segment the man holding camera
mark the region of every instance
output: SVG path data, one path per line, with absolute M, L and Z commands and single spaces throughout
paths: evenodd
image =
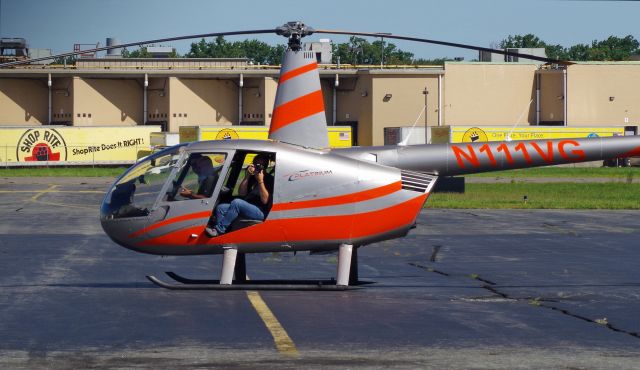
M 205 228 L 206 234 L 210 237 L 214 237 L 225 233 L 227 229 L 236 218 L 240 217 L 253 220 L 264 220 L 265 216 L 270 208 L 272 201 L 272 195 L 274 184 L 274 180 L 273 176 L 265 172 L 269 163 L 269 155 L 259 154 L 254 157 L 252 163 L 247 167 L 244 178 L 240 184 L 238 191 L 240 198 L 234 199 L 231 203 L 219 204 L 216 210 L 216 222 L 214 226 Z

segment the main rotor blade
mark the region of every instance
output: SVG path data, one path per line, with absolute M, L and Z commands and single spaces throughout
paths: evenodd
M 499 54 L 535 60 L 547 63 L 551 63 L 567 65 L 573 64 L 572 62 L 559 60 L 537 56 L 529 54 L 519 53 L 496 49 L 482 47 L 465 44 L 456 43 L 420 38 L 396 35 L 385 33 L 375 33 L 355 32 L 335 30 L 326 30 L 316 29 L 314 33 L 362 36 L 366 36 L 380 38 L 385 38 L 402 40 L 434 44 L 466 49 L 489 52 Z
M 275 33 L 276 29 L 262 29 L 260 30 L 232 31 L 228 32 L 220 32 L 201 34 L 180 36 L 151 40 L 135 42 L 117 45 L 100 47 L 96 48 L 59 54 L 50 56 L 4 63 L 0 64 L 0 68 L 40 61 L 76 55 L 78 54 L 91 53 L 120 48 L 124 48 L 132 46 L 139 46 L 157 43 L 183 40 L 201 38 L 237 35 L 262 34 Z

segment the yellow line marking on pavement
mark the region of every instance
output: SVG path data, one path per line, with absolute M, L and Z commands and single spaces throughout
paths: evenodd
M 297 357 L 299 354 L 292 340 L 275 316 L 266 304 L 260 295 L 257 291 L 248 291 L 246 293 L 249 300 L 261 318 L 273 337 L 277 348 L 280 353 L 288 356 Z
M 48 202 L 47 201 L 35 200 L 34 202 L 36 203 L 56 206 L 73 208 L 84 209 L 97 210 L 100 208 L 97 206 L 93 207 L 78 205 L 60 203 Z
M 54 191 L 57 186 L 58 185 L 51 185 L 50 187 L 44 190 L 40 191 L 32 197 L 30 198 L 32 202 L 33 201 L 37 201 L 39 197 L 48 192 Z

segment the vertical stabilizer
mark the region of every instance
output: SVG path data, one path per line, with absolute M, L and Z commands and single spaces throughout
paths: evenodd
M 295 51 L 290 49 L 285 52 L 282 64 L 269 135 L 270 139 L 313 148 L 324 148 L 328 147 L 327 129 L 323 98 L 315 56 L 313 52 L 307 52 L 300 50 Z

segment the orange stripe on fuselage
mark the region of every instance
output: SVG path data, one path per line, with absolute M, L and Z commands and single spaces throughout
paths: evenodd
M 284 73 L 280 76 L 279 80 L 279 84 L 282 84 L 288 80 L 303 74 L 310 71 L 317 69 L 317 62 L 314 62 L 303 66 Z
M 270 129 L 270 134 L 292 123 L 321 112 L 324 112 L 324 103 L 321 89 L 298 98 L 294 99 L 275 108 L 274 111 Z
M 249 227 L 213 238 L 207 238 L 203 236 L 204 226 L 197 226 L 169 233 L 165 235 L 139 243 L 139 246 L 151 246 L 164 245 L 169 246 L 206 244 L 211 245 L 255 243 L 283 242 L 325 240 L 341 240 L 371 236 L 380 234 L 412 224 L 429 194 L 423 194 L 415 198 L 380 210 L 356 214 L 331 216 L 268 220 L 260 224 Z M 191 234 L 200 234 L 199 238 L 193 238 Z
M 179 216 L 156 223 L 131 234 L 127 237 L 133 238 L 155 229 L 174 223 L 195 219 L 202 218 L 207 218 L 211 216 L 211 211 L 205 211 L 189 214 Z
M 359 192 L 326 198 L 307 200 L 285 203 L 279 203 L 272 206 L 271 211 L 281 211 L 299 209 L 320 207 L 340 205 L 364 201 L 384 196 L 393 193 L 402 189 L 402 185 L 400 181 L 383 186 Z
M 279 203 L 272 206 L 271 211 L 280 211 L 328 206 L 339 205 L 364 201 L 387 195 L 399 191 L 403 187 L 399 181 L 384 186 L 359 192 L 339 196 L 288 203 Z M 211 216 L 211 212 L 205 211 L 196 213 L 183 215 L 162 221 L 142 229 L 129 235 L 129 238 L 133 238 L 155 229 L 174 223 Z

